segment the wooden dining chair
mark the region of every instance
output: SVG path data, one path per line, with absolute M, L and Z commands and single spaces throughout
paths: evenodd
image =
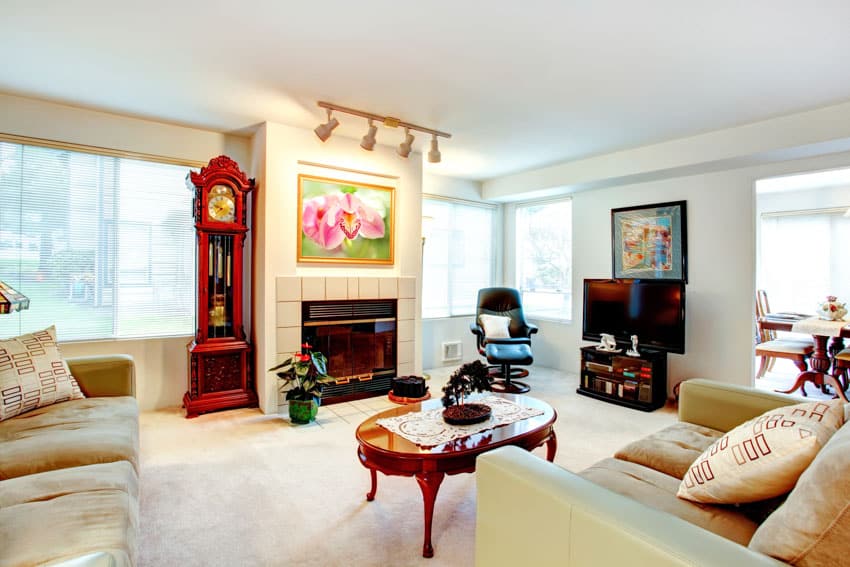
M 755 378 L 762 378 L 767 371 L 772 369 L 776 359 L 790 359 L 801 372 L 808 371 L 808 360 L 814 350 L 813 340 L 808 338 L 778 338 L 775 330 L 763 328 L 761 318 L 770 313 L 766 290 L 757 290 L 755 308 L 757 333 L 755 349 L 755 355 L 762 358 Z

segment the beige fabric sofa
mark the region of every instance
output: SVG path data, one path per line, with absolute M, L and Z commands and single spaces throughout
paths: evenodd
M 677 498 L 676 491 L 691 462 L 726 431 L 769 410 L 801 401 L 792 397 L 697 378 L 682 383 L 678 423 L 618 451 L 615 457 L 602 460 L 577 475 L 520 449 L 508 446 L 482 455 L 477 461 L 476 565 L 491 567 L 523 565 L 595 566 L 606 565 L 780 565 L 787 564 L 754 549 L 768 544 L 772 553 L 793 540 L 780 531 L 802 521 L 804 528 L 821 522 L 804 554 L 793 560 L 798 565 L 848 565 L 850 560 L 850 502 L 845 483 L 831 487 L 829 479 L 850 475 L 850 426 L 844 425 L 819 452 L 783 505 L 781 500 L 742 506 L 723 506 L 699 504 Z M 559 430 L 561 450 L 569 449 L 569 435 Z M 832 516 L 818 517 L 825 508 Z M 773 534 L 781 534 L 777 542 Z
M 138 407 L 135 397 L 134 363 L 130 356 L 115 355 L 66 359 L 86 398 L 67 401 L 28 412 L 0 423 L 0 567 L 40 565 L 96 566 L 133 565 L 136 557 L 138 524 L 138 470 L 139 448 Z

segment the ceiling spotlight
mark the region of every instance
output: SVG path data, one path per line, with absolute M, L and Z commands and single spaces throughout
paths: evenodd
M 376 142 L 377 126 L 374 125 L 372 119 L 368 120 L 369 128 L 367 134 L 363 136 L 360 146 L 365 150 L 372 151 Z
M 331 117 L 332 111 L 331 109 L 327 109 L 328 122 L 320 125 L 314 129 L 314 131 L 320 140 L 324 142 L 329 138 L 332 132 L 339 124 L 337 119 Z
M 405 127 L 405 137 L 404 141 L 400 144 L 397 150 L 398 155 L 402 157 L 407 158 L 410 153 L 412 148 L 412 144 L 414 140 L 414 136 L 410 133 L 409 128 Z
M 441 159 L 441 154 L 438 147 L 438 142 L 436 134 L 432 134 L 432 139 L 430 143 L 430 150 L 428 154 L 428 161 L 431 163 L 440 163 Z

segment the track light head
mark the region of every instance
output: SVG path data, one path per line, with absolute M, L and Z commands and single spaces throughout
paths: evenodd
M 409 128 L 405 128 L 405 137 L 404 141 L 400 144 L 397 150 L 398 155 L 402 157 L 407 158 L 412 150 L 412 144 L 415 138 L 410 132 Z
M 314 131 L 319 139 L 324 142 L 329 138 L 332 132 L 339 124 L 338 120 L 336 118 L 332 118 L 331 115 L 332 112 L 329 108 L 327 111 L 328 121 L 325 123 L 320 125 L 314 129 Z
M 360 146 L 365 150 L 372 151 L 376 142 L 377 126 L 374 125 L 371 118 L 368 122 L 369 126 L 367 134 L 363 136 Z
M 441 159 L 441 154 L 438 147 L 437 135 L 432 135 L 432 139 L 430 143 L 430 150 L 428 153 L 428 161 L 431 163 L 440 163 Z

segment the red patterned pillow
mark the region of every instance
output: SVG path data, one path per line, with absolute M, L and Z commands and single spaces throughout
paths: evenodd
M 677 494 L 681 498 L 704 503 L 731 504 L 753 502 L 785 494 L 793 488 L 799 476 L 809 465 L 823 446 L 844 422 L 844 407 L 839 399 L 804 403 L 773 409 L 731 430 L 705 450 L 691 465 L 683 479 Z
M 84 397 L 77 383 L 63 359 L 56 343 L 55 326 L 44 330 L 9 339 L 0 340 L 0 421 L 42 407 L 56 403 Z

